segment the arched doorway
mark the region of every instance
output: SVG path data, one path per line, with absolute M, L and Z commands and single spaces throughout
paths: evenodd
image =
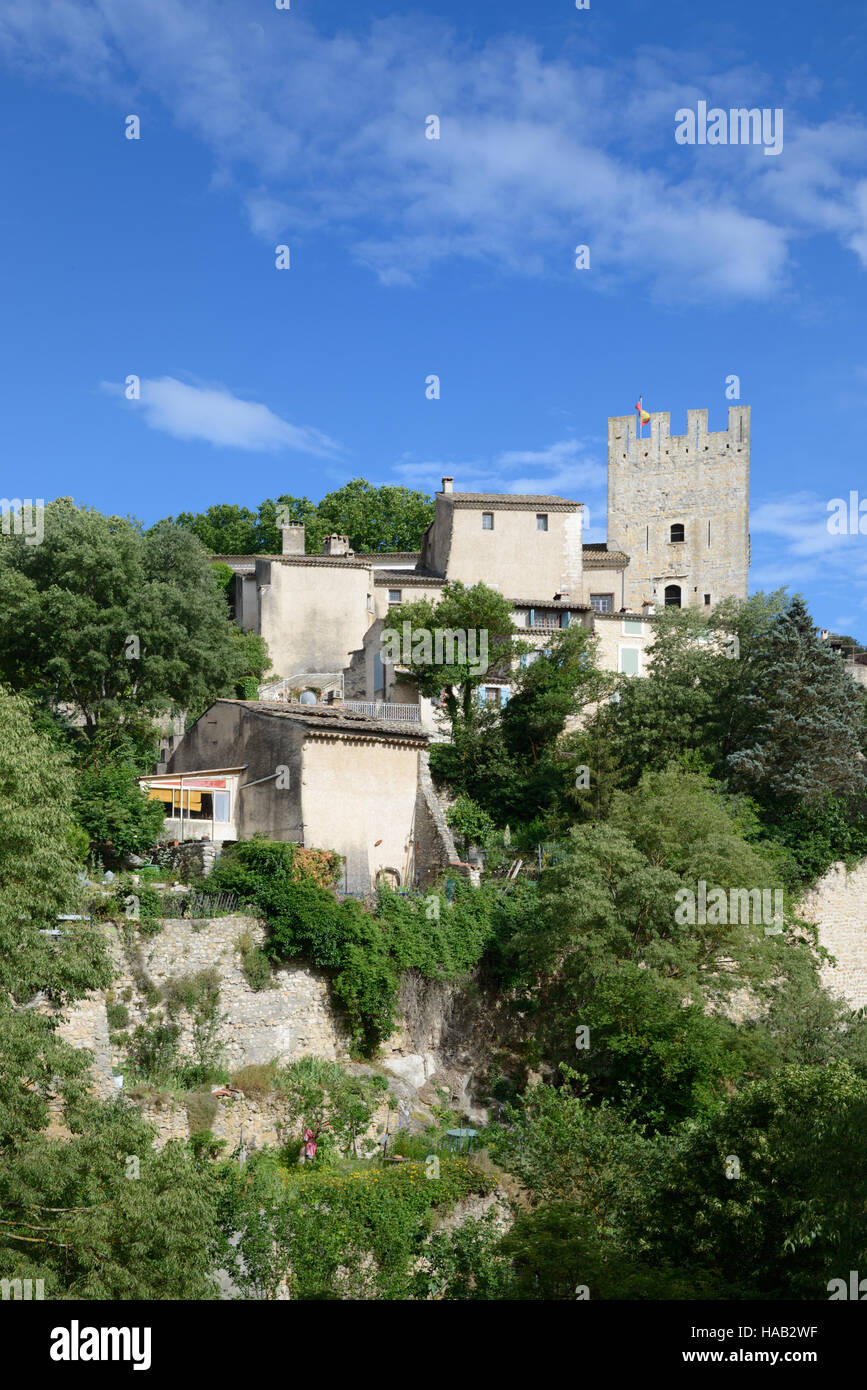
M 664 593 L 665 606 L 681 607 L 681 589 L 679 585 L 673 584 L 666 586 Z
M 376 875 L 376 883 L 377 887 L 382 886 L 397 892 L 400 886 L 401 877 L 399 872 L 392 868 L 381 868 Z

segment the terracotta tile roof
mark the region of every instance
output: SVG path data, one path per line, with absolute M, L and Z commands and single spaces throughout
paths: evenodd
M 412 739 L 417 742 L 428 742 L 428 735 L 420 726 L 409 721 L 394 721 L 379 719 L 334 705 L 309 705 L 298 702 L 268 701 L 251 701 L 222 699 L 214 703 L 226 703 L 236 705 L 257 714 L 284 719 L 303 725 L 310 729 L 336 733 L 374 735 L 386 738 L 403 737 Z
M 598 568 L 611 567 L 628 564 L 630 556 L 620 550 L 608 550 L 607 543 L 587 543 L 582 546 L 584 565 L 589 568 Z
M 579 511 L 583 504 L 573 500 L 551 495 L 537 495 L 469 493 L 437 493 L 438 497 L 443 498 L 457 508 L 472 508 L 485 507 L 495 510 L 516 510 Z

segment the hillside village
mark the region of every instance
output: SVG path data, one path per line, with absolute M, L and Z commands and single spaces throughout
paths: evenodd
M 865 815 L 862 667 L 786 593 L 748 595 L 749 408 L 737 406 L 725 431 L 707 432 L 707 411 L 688 411 L 686 435 L 670 435 L 668 414 L 651 414 L 645 438 L 629 417 L 610 419 L 608 542 L 583 543 L 581 501 L 546 495 L 462 492 L 445 476 L 416 551 L 355 550 L 349 531 L 328 531 L 314 556 L 299 521 L 280 519 L 282 554 L 216 554 L 185 520 L 144 528 L 59 499 L 48 506 L 39 548 L 13 529 L 0 543 L 0 586 L 13 618 L 0 635 L 0 702 L 9 736 L 2 775 L 15 831 L 0 849 L 0 927 L 15 947 L 5 962 L 6 1152 L 33 1143 L 39 1178 L 11 1161 L 0 1199 L 10 1205 L 0 1263 L 10 1277 L 89 1297 L 424 1299 L 526 1298 L 686 1298 L 696 1277 L 713 1297 L 822 1297 L 840 1248 L 854 1268 L 865 1238 L 859 1178 L 832 1199 L 823 1234 L 790 1254 L 791 1203 L 813 1223 L 827 1161 L 849 1165 L 867 1095 L 867 823 Z M 749 1171 L 762 1250 L 729 1233 L 737 1191 L 720 1187 L 720 1151 Z M 21 1172 L 50 1216 L 61 1257 L 20 1255 Z M 150 1241 L 144 1258 L 114 1239 L 109 1259 L 81 1183 L 122 1223 L 148 1213 Z M 181 1204 L 154 1218 L 168 1176 Z M 143 1179 L 138 1189 L 116 1170 L 119 1151 Z M 767 1149 L 789 1165 L 783 1198 Z M 600 1193 L 618 1214 L 616 1233 L 598 1212 Z M 695 1221 L 709 1231 L 706 1248 L 692 1250 Z
M 388 662 L 383 621 L 408 600 L 436 602 L 447 584 L 485 584 L 508 599 L 516 628 L 530 649 L 511 665 L 528 665 L 557 632 L 580 624 L 597 638 L 600 669 L 628 676 L 644 675 L 658 609 L 691 607 L 709 615 L 723 599 L 748 597 L 750 408 L 729 406 L 727 430 L 708 431 L 708 410 L 688 410 L 686 434 L 671 435 L 669 412 L 651 412 L 644 436 L 629 415 L 608 420 L 608 541 L 582 544 L 582 502 L 554 496 L 463 493 L 445 476 L 435 499 L 435 514 L 416 553 L 354 553 L 346 535 L 329 535 L 319 555 L 306 555 L 304 525 L 283 524 L 281 556 L 212 556 L 234 570 L 233 609 L 239 626 L 264 638 L 278 677 L 260 688 L 258 701 L 217 701 L 187 733 L 171 739 L 157 778 L 146 781 L 150 794 L 174 809 L 166 821 L 166 836 L 223 843 L 259 833 L 311 847 L 336 849 L 344 863 L 343 891 L 364 894 L 385 878 L 395 887 L 422 885 L 458 858 L 427 775 L 427 743 L 447 736 L 440 701 L 422 696 L 401 661 Z M 480 705 L 502 709 L 513 687 L 514 671 L 493 665 L 475 693 Z

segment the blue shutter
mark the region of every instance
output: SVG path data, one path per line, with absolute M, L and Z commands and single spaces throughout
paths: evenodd
M 501 689 L 500 700 L 500 704 L 501 708 L 505 707 L 510 697 L 510 690 L 505 687 Z
M 570 625 L 571 616 L 570 611 L 566 610 L 561 612 L 560 619 L 560 628 L 568 628 Z

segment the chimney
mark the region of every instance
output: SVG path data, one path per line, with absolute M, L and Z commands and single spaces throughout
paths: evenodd
M 305 524 L 301 524 L 285 525 L 280 526 L 282 541 L 282 555 L 305 555 Z
M 454 478 L 446 476 L 442 478 L 442 493 L 453 493 L 453 488 Z
M 336 556 L 351 556 L 355 553 L 349 548 L 349 538 L 345 535 L 332 534 L 323 540 L 323 555 L 335 557 Z

